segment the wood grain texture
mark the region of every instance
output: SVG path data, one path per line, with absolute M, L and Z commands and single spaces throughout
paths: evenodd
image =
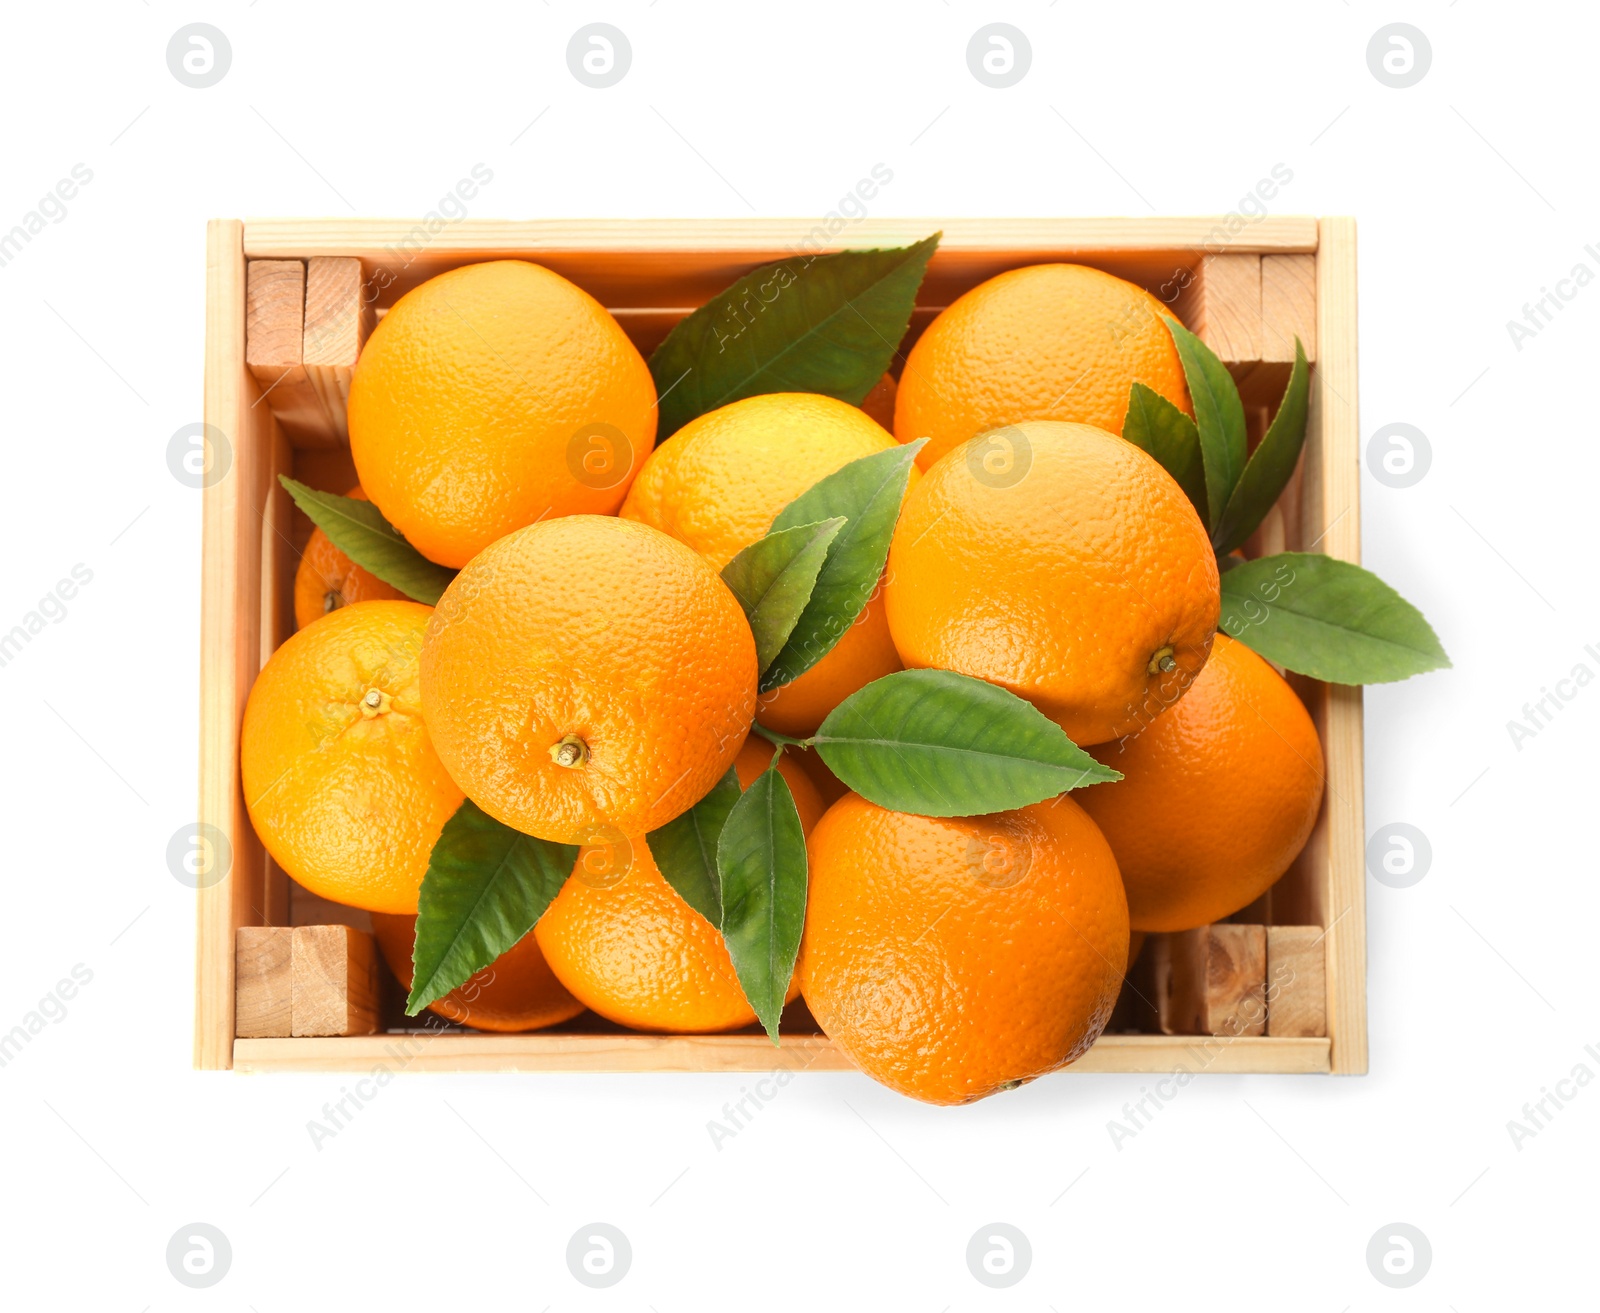
M 490 258 L 526 258 L 541 263 L 579 284 L 611 308 L 696 307 L 756 264 L 826 249 L 901 246 L 942 230 L 942 243 L 930 266 L 921 301 L 939 307 L 973 285 L 1003 270 L 1042 261 L 1082 259 L 1150 288 L 1175 287 L 1215 240 L 1217 218 L 1040 218 L 1036 219 L 868 218 L 820 239 L 816 219 L 461 221 L 432 236 L 413 220 L 272 219 L 248 223 L 245 243 L 252 258 L 354 257 L 362 260 L 380 308 L 447 267 Z M 1307 217 L 1269 216 L 1254 224 L 1229 242 L 1229 252 L 1307 252 L 1316 250 L 1316 220 Z
M 292 1009 L 292 929 L 279 926 L 241 926 L 236 933 L 235 1033 L 238 1038 L 290 1037 Z
M 1367 1071 L 1366 958 L 1362 729 L 1363 699 L 1360 687 L 1322 686 L 1313 711 L 1328 766 L 1323 814 L 1309 844 L 1313 871 L 1321 874 L 1322 915 L 1305 921 L 1326 927 L 1327 1028 L 1335 1074 L 1359 1074 Z M 1319 359 L 1313 378 L 1311 438 L 1304 462 L 1303 532 L 1316 541 L 1316 549 L 1343 560 L 1360 561 L 1356 226 L 1352 218 L 1321 219 L 1317 269 L 1317 328 Z
M 1292 363 L 1294 359 L 1294 341 L 1298 334 L 1308 361 L 1316 361 L 1318 348 L 1316 255 L 1312 254 L 1277 254 L 1261 256 L 1261 295 L 1262 361 Z
M 239 733 L 245 702 L 261 660 L 263 556 L 261 550 L 261 517 L 271 495 L 278 431 L 271 409 L 258 403 L 262 392 L 245 362 L 246 275 L 241 222 L 221 219 L 208 224 L 204 418 L 226 447 L 229 465 L 203 492 L 198 820 L 221 831 L 231 846 L 231 866 L 225 878 L 198 891 L 194 1063 L 202 1069 L 229 1067 L 235 1030 L 235 933 L 239 927 L 261 921 L 266 857 L 246 814 L 238 774 Z
M 340 444 L 348 444 L 347 410 L 351 377 L 360 352 L 375 323 L 375 310 L 364 282 L 361 261 L 353 257 L 313 257 L 307 260 L 302 363 Z
M 1160 1028 L 1165 1035 L 1258 1036 L 1265 1034 L 1266 928 L 1259 925 L 1219 924 L 1161 936 L 1156 946 L 1155 981 Z
M 376 944 L 372 936 L 343 925 L 297 926 L 292 929 L 292 1035 L 305 1037 L 370 1035 L 377 1030 L 379 986 Z
M 239 1039 L 234 1046 L 234 1065 L 240 1071 L 370 1071 L 381 1063 L 393 1070 L 476 1072 L 768 1072 L 780 1070 L 850 1071 L 854 1065 L 824 1036 L 786 1036 L 777 1050 L 764 1035 L 691 1036 L 546 1034 L 490 1035 L 446 1033 L 312 1039 Z M 1189 1072 L 1311 1074 L 1328 1072 L 1327 1039 L 1173 1037 L 1106 1035 L 1062 1074 L 1122 1072 L 1151 1073 Z
M 1262 258 L 1261 254 L 1229 252 L 1205 256 L 1195 271 L 1196 277 L 1183 290 L 1176 303 L 1178 318 L 1208 345 L 1225 363 L 1249 364 L 1262 360 Z
M 1267 927 L 1266 952 L 1266 1035 L 1278 1037 L 1318 1037 L 1326 1035 L 1326 987 L 1323 950 L 1324 932 L 1319 926 L 1274 926 Z

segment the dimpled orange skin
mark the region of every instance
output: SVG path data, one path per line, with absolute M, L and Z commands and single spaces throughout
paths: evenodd
M 418 657 L 432 608 L 410 601 L 367 601 L 340 608 L 294 634 L 270 657 L 251 690 L 243 721 L 241 752 L 242 787 L 253 826 L 273 859 L 303 887 L 329 900 L 377 912 L 413 915 L 432 847 L 464 796 L 441 765 L 424 724 L 418 682 Z M 365 704 L 372 691 L 378 692 L 378 708 Z
M 584 1008 L 556 979 L 531 932 L 492 963 L 451 992 L 428 1006 L 429 1010 L 453 1022 L 488 1032 L 514 1033 L 545 1028 L 577 1016 Z M 372 914 L 373 930 L 388 967 L 407 991 L 412 983 L 416 917 Z
M 356 564 L 333 544 L 320 528 L 315 528 L 307 543 L 296 571 L 294 591 L 296 628 L 303 628 L 330 611 L 358 601 L 371 600 L 401 600 L 405 595 Z M 359 485 L 344 495 L 360 500 L 368 500 Z
M 719 571 L 743 548 L 763 537 L 780 511 L 814 484 L 850 462 L 895 446 L 893 435 L 860 409 L 829 397 L 808 393 L 775 393 L 746 398 L 695 418 L 649 457 L 630 490 L 619 514 L 654 526 L 701 552 Z M 889 634 L 880 596 L 876 594 L 826 656 L 792 682 L 763 696 L 756 714 L 763 725 L 794 737 L 810 734 L 842 699 L 873 680 L 902 668 Z
M 642 835 L 674 818 L 705 794 L 731 765 L 751 725 L 757 673 L 754 639 L 736 598 L 700 555 L 648 526 L 603 516 L 570 516 L 530 526 L 494 543 L 462 570 L 443 595 L 424 642 L 421 661 L 422 698 L 433 740 L 446 767 L 480 808 L 512 828 L 558 843 L 583 843 Z M 587 761 L 560 766 L 551 755 L 571 735 L 587 748 Z
M 349 408 L 350 449 L 363 487 L 393 525 L 427 558 L 458 568 L 496 539 L 542 518 L 583 513 L 612 514 L 626 495 L 629 479 L 652 448 L 656 429 L 655 388 L 645 361 L 609 312 L 585 291 L 548 269 L 523 261 L 505 260 L 467 266 L 436 276 L 403 296 L 383 318 L 360 355 L 351 384 Z
M 826 809 L 822 796 L 817 786 L 799 762 L 800 752 L 787 749 L 779 760 L 778 770 L 789 788 L 805 833 L 809 833 Z M 738 753 L 734 765 L 742 791 L 770 766 L 775 749 L 773 745 L 753 733 Z
M 924 470 L 968 438 L 1002 425 L 1040 419 L 1087 423 L 1120 435 L 1133 381 L 1141 382 L 1193 414 L 1181 363 L 1162 316 L 1172 310 L 1140 287 L 1099 270 L 1074 264 L 1043 264 L 1005 272 L 969 290 L 939 314 L 911 349 L 898 385 L 894 429 L 899 440 L 932 439 L 917 459 Z
M 1255 652 L 1219 632 L 1211 657 L 1181 701 L 1133 737 L 1096 748 L 1093 755 L 1124 774 L 1124 780 L 1083 789 L 1074 794 L 1102 829 L 1117 856 L 1126 888 L 1134 927 L 1149 931 L 1181 931 L 1217 921 L 1252 903 L 1287 871 L 1313 831 L 1323 792 L 1324 768 L 1320 742 L 1312 719 L 1290 686 Z
M 753 1024 L 756 1015 L 745 998 L 721 934 L 687 904 L 659 872 L 644 838 L 616 844 L 583 849 L 572 874 L 535 927 L 538 942 L 556 976 L 575 997 L 601 1016 L 630 1028 L 671 1033 L 713 1033 Z M 799 992 L 798 969 L 785 996 L 792 1000 Z
M 899 1092 L 935 1104 L 964 1104 L 1056 1069 L 1079 1057 L 1105 1028 L 1122 982 L 1130 938 L 1125 898 L 1112 852 L 1089 817 L 1067 797 L 988 817 L 940 819 L 890 812 L 851 793 L 830 808 L 809 838 L 810 886 L 801 961 L 803 997 L 821 1027 L 866 1074 Z
M 1219 572 L 1205 529 L 1181 489 L 1152 457 L 1116 436 L 1090 426 L 1041 421 L 1014 426 L 1032 451 L 1025 475 L 1008 487 L 979 480 L 962 446 L 948 454 L 908 493 L 891 547 L 886 586 L 888 623 L 899 654 L 908 667 L 938 667 L 988 680 L 1030 700 L 1081 745 L 1105 742 L 1127 733 L 1176 700 L 1207 659 L 1220 610 Z

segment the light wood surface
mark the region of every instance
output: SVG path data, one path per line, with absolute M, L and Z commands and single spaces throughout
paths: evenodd
M 199 792 L 198 819 L 221 830 L 231 844 L 232 864 L 226 878 L 197 892 L 195 1066 L 220 1069 L 230 1065 L 235 1029 L 235 931 L 261 920 L 266 858 L 245 812 L 238 773 L 239 732 L 245 701 L 260 663 L 262 619 L 261 514 L 269 498 L 278 433 L 271 409 L 258 403 L 261 391 L 245 362 L 246 289 L 242 223 L 218 219 L 207 226 L 206 356 L 204 418 L 225 439 L 230 462 L 226 473 L 203 491 Z
M 1318 1037 L 1326 1035 L 1326 988 L 1322 928 L 1317 926 L 1273 926 L 1266 929 L 1266 1035 L 1278 1037 Z
M 292 936 L 292 1034 L 297 1037 L 370 1035 L 377 1030 L 379 983 L 376 946 L 372 936 L 344 925 L 296 926 L 290 932 Z
M 303 445 L 323 445 L 333 440 L 329 416 L 303 364 L 303 329 L 305 302 L 305 266 L 299 259 L 249 261 L 247 273 L 246 361 L 283 429 L 293 442 Z
M 986 219 L 924 217 L 861 220 L 817 245 L 815 219 L 622 220 L 462 221 L 431 236 L 410 220 L 324 219 L 266 219 L 247 222 L 245 241 L 251 258 L 359 257 L 382 307 L 441 270 L 466 262 L 500 258 L 529 258 L 570 278 L 611 308 L 697 307 L 755 264 L 786 258 L 804 259 L 813 250 L 902 246 L 939 231 L 944 234 L 923 286 L 923 304 L 936 307 L 1001 270 L 1040 261 L 1083 259 L 1154 290 L 1196 266 L 1220 221 L 1214 217 Z M 1253 224 L 1229 243 L 1231 253 L 1308 252 L 1317 249 L 1316 219 L 1273 215 Z
M 1295 336 L 1299 336 L 1308 361 L 1315 361 L 1318 354 L 1316 256 L 1312 254 L 1279 254 L 1261 256 L 1261 287 L 1262 361 L 1293 363 Z
M 472 1072 L 763 1072 L 783 1070 L 851 1071 L 851 1062 L 824 1036 L 786 1036 L 778 1049 L 763 1035 L 693 1036 L 542 1034 L 510 1035 L 389 1033 L 363 1037 L 315 1039 L 240 1039 L 234 1045 L 234 1065 L 240 1071 L 369 1071 L 383 1063 L 393 1070 Z M 1054 1080 L 1077 1073 L 1137 1072 L 1142 1073 L 1189 1072 L 1311 1074 L 1328 1072 L 1327 1039 L 1226 1038 L 1106 1035 L 1072 1066 L 1043 1080 Z
M 1178 318 L 1206 343 L 1225 363 L 1250 364 L 1262 360 L 1262 254 L 1229 252 L 1206 256 L 1195 271 L 1196 275 L 1177 300 Z
M 316 392 L 335 441 L 348 445 L 347 409 L 351 376 L 362 348 L 375 323 L 375 311 L 363 279 L 361 261 L 353 257 L 312 257 L 307 261 L 304 313 L 303 361 L 309 381 Z
M 1363 1074 L 1367 1068 L 1366 963 L 1362 718 L 1363 696 L 1360 687 L 1321 686 L 1317 719 L 1328 769 L 1323 818 L 1309 846 L 1314 870 L 1322 873 L 1322 915 L 1306 921 L 1326 926 L 1327 1024 L 1332 1043 L 1332 1069 L 1337 1074 Z M 1357 277 L 1355 221 L 1348 217 L 1321 220 L 1317 270 L 1317 328 L 1319 360 L 1311 395 L 1318 449 L 1307 453 L 1304 468 L 1304 533 L 1318 541 L 1313 549 L 1344 560 L 1360 561 L 1359 459 L 1360 441 L 1357 401 Z
M 241 926 L 236 934 L 236 1036 L 249 1038 L 284 1037 L 292 1035 L 292 929 L 279 926 Z
M 1155 982 L 1160 1029 L 1167 1035 L 1259 1036 L 1265 1033 L 1266 929 L 1260 925 L 1219 924 L 1160 936 L 1155 946 Z

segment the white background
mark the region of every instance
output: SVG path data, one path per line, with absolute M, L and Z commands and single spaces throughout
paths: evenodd
M 7 367 L 0 632 L 21 620 L 75 563 L 94 571 L 67 611 L 0 671 L 6 841 L 0 1033 L 17 1023 L 78 963 L 94 977 L 1 1075 L 6 1305 L 19 1308 L 530 1308 L 1090 1308 L 1497 1309 L 1596 1300 L 1592 1254 L 1600 1081 L 1516 1148 L 1506 1123 L 1581 1062 L 1600 1076 L 1592 826 L 1598 689 L 1586 688 L 1519 751 L 1506 723 L 1581 661 L 1596 672 L 1594 359 L 1600 291 L 1586 289 L 1519 351 L 1505 325 L 1600 242 L 1600 199 L 1592 163 L 1594 15 L 1573 6 L 1451 4 L 1152 5 L 943 3 L 363 5 L 122 1 L 101 6 L 7 6 L 0 43 L 0 231 L 82 162 L 94 179 L 0 274 L 0 355 Z M 1428 612 L 1456 667 L 1367 695 L 1368 829 L 1404 820 L 1432 840 L 1432 867 L 1413 888 L 1369 884 L 1371 1075 L 1360 1079 L 1206 1076 L 1116 1149 L 1106 1127 L 1147 1078 L 1062 1075 L 962 1110 L 921 1107 L 854 1075 L 802 1075 L 719 1149 L 706 1130 L 749 1077 L 404 1076 L 318 1151 L 305 1128 L 349 1078 L 191 1072 L 193 895 L 168 874 L 166 843 L 194 814 L 201 497 L 167 471 L 168 438 L 201 415 L 204 221 L 212 216 L 421 214 L 480 161 L 495 174 L 471 208 L 476 217 L 822 215 L 877 162 L 894 170 L 873 211 L 883 216 L 1225 213 L 1279 162 L 1293 170 L 1274 213 L 1354 213 L 1360 221 L 1362 435 L 1408 421 L 1431 439 L 1432 467 L 1415 487 L 1391 490 L 1363 470 L 1364 560 Z M 196 1220 L 222 1228 L 233 1248 L 230 1274 L 210 1291 L 180 1287 L 164 1260 L 173 1231 Z M 629 75 L 607 91 L 581 86 L 566 68 L 567 39 L 591 20 L 617 24 L 633 47 Z M 573 1231 L 601 1219 L 630 1237 L 632 1270 L 609 1291 L 580 1287 L 563 1257 Z M 1034 1253 L 1024 1281 L 992 1292 L 968 1274 L 967 1239 L 995 1220 L 1021 1227 Z M 1368 1237 L 1397 1220 L 1423 1229 L 1434 1255 L 1421 1285 L 1391 1291 L 1368 1273 Z M 994 91 L 968 73 L 967 40 L 996 19 L 1022 29 L 1034 56 L 1020 84 Z M 194 20 L 226 32 L 233 64 L 217 86 L 194 91 L 167 70 L 168 38 Z M 1368 38 L 1394 20 L 1426 32 L 1433 66 L 1408 90 L 1381 86 L 1366 63 Z

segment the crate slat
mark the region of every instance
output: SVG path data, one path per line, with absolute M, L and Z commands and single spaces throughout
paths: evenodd
M 767 1072 L 784 1070 L 851 1071 L 854 1065 L 825 1036 L 786 1036 L 778 1049 L 763 1035 L 699 1036 L 539 1034 L 516 1035 L 395 1033 L 360 1037 L 237 1040 L 233 1063 L 239 1071 L 369 1071 L 384 1062 L 393 1070 L 468 1072 Z M 1156 1035 L 1107 1035 L 1063 1073 L 1174 1072 L 1317 1074 L 1329 1071 L 1327 1038 L 1171 1037 Z

